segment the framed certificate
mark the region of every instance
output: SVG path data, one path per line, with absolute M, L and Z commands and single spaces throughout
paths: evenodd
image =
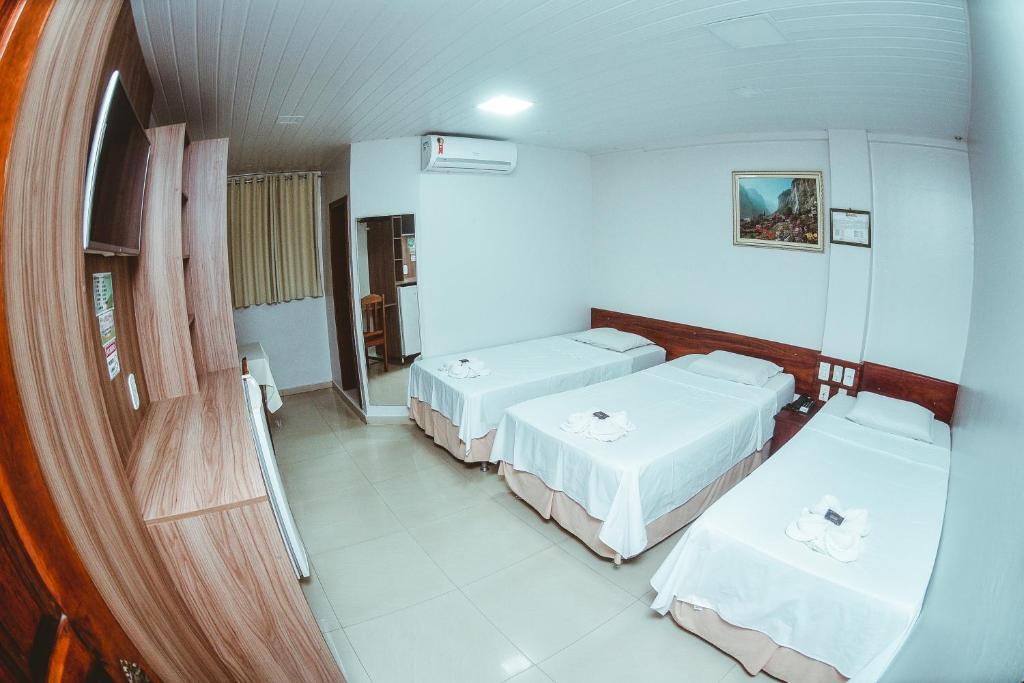
M 850 209 L 836 209 L 832 208 L 830 214 L 831 232 L 830 243 L 854 246 L 871 247 L 871 221 L 870 212 Z

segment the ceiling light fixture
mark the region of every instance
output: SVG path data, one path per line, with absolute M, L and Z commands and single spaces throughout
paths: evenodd
M 277 124 L 282 125 L 295 125 L 300 123 L 304 119 L 304 115 L 279 115 L 277 120 Z
M 489 112 L 507 116 L 515 115 L 533 106 L 533 102 L 528 101 L 504 95 L 499 95 L 477 105 L 478 109 Z

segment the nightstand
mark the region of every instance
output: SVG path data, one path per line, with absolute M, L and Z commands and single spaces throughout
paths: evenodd
M 804 427 L 820 408 L 817 402 L 809 413 L 802 413 L 785 406 L 775 417 L 775 426 L 772 441 L 771 453 L 774 454 L 800 430 Z

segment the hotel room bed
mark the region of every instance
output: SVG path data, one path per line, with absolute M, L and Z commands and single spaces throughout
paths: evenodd
M 794 397 L 794 377 L 781 372 L 761 387 L 700 375 L 686 369 L 699 355 L 689 355 L 629 376 L 521 403 L 508 409 L 498 429 L 491 456 L 512 491 L 546 518 L 553 518 L 600 555 L 618 562 L 640 553 L 682 528 L 725 492 L 767 459 L 777 411 Z M 571 413 L 596 410 L 625 411 L 637 429 L 617 441 L 606 443 L 564 431 L 559 427 Z
M 875 681 L 884 672 L 918 617 L 934 563 L 943 520 L 949 468 L 950 436 L 948 425 L 933 419 L 930 443 L 880 431 L 845 419 L 856 401 L 849 396 L 836 396 L 764 466 L 725 495 L 691 526 L 651 581 L 658 594 L 652 608 L 671 613 L 676 622 L 734 656 L 751 675 L 761 670 L 787 681 Z M 844 564 L 786 536 L 786 526 L 826 493 L 845 504 L 868 510 L 871 528 L 858 559 Z
M 495 429 L 506 409 L 512 405 L 536 397 L 577 388 L 629 374 L 663 363 L 666 350 L 653 344 L 621 352 L 609 350 L 574 340 L 575 333 L 532 340 L 474 351 L 419 360 L 412 365 L 410 372 L 408 406 L 410 417 L 427 435 L 457 458 L 466 462 L 488 462 Z M 440 370 L 442 365 L 468 356 L 480 359 L 492 373 L 487 376 L 456 380 Z

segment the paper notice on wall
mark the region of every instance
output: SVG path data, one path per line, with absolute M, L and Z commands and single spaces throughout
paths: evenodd
M 112 341 L 108 344 L 104 345 L 104 349 L 109 378 L 112 380 L 120 373 L 120 367 L 116 341 Z
M 109 311 L 112 311 L 114 307 L 114 299 L 111 272 L 93 274 L 93 298 L 95 313 L 98 316 Z
M 114 379 L 121 371 L 116 340 L 116 329 L 114 311 L 114 297 L 111 272 L 106 273 L 94 273 L 93 278 L 93 297 L 94 309 L 99 329 L 100 340 L 107 366 L 109 379 Z

